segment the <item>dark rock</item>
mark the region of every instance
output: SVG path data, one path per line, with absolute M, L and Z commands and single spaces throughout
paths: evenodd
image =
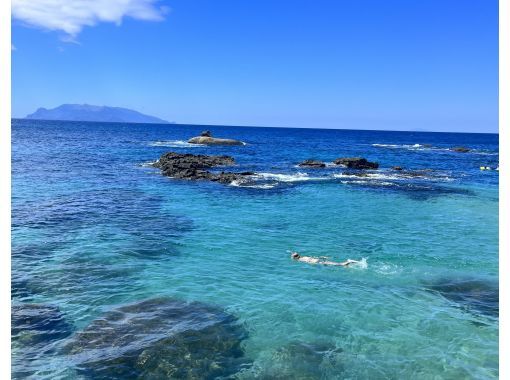
M 324 162 L 316 160 L 310 159 L 308 159 L 298 164 L 298 166 L 303 167 L 308 167 L 321 168 L 326 167 L 326 164 Z
M 470 149 L 462 146 L 458 146 L 460 147 L 454 147 L 450 149 L 455 152 L 465 153 L 470 151 Z
M 403 170 L 403 168 L 399 166 L 394 166 L 390 169 L 399 171 Z
M 426 285 L 426 289 L 437 292 L 447 299 L 456 303 L 468 311 L 495 317 L 499 316 L 499 288 L 497 282 L 491 282 L 480 279 L 472 278 L 441 278 L 431 283 Z
M 200 135 L 200 136 L 207 137 L 212 137 L 212 135 L 210 131 L 208 130 L 204 130 L 206 131 L 202 131 Z
M 182 154 L 173 152 L 169 152 L 162 155 L 160 158 L 153 166 L 161 169 L 163 175 L 178 179 L 201 180 L 206 180 L 223 183 L 230 183 L 234 181 L 242 181 L 248 176 L 254 174 L 251 172 L 233 173 L 229 172 L 213 173 L 204 169 L 220 166 L 228 166 L 234 164 L 234 159 L 229 156 L 212 156 L 204 155 Z
M 242 141 L 231 139 L 215 138 L 211 136 L 207 136 L 201 135 L 202 136 L 194 137 L 188 140 L 188 143 L 194 144 L 209 145 L 246 145 Z
M 335 160 L 334 161 L 335 164 L 344 166 L 348 168 L 355 169 L 377 169 L 380 165 L 376 162 L 371 162 L 365 159 L 365 158 L 358 157 L 354 157 L 352 158 L 339 158 Z
M 225 378 L 238 372 L 248 364 L 241 346 L 242 341 L 247 337 L 247 333 L 237 322 L 236 318 L 219 308 L 196 302 L 189 303 L 179 300 L 164 298 L 156 298 L 120 307 L 109 312 L 94 321 L 84 330 L 76 334 L 63 350 L 77 362 L 77 368 L 85 375 L 95 379 L 133 378 L 154 379 L 206 379 Z
M 39 304 L 21 304 L 12 306 L 11 311 L 11 333 L 13 342 L 29 347 L 39 343 L 47 344 L 49 342 L 69 336 L 72 332 L 73 328 L 65 319 L 58 307 L 49 305 Z

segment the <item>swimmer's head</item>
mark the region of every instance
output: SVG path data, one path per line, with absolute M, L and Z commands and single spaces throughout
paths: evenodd
M 297 252 L 293 252 L 291 255 L 292 258 L 295 259 L 299 259 L 300 257 L 300 256 Z

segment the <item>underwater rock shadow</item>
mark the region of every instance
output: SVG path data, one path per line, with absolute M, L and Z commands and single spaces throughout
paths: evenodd
M 253 373 L 255 378 L 266 380 L 274 379 L 279 380 L 289 379 L 312 380 L 325 378 L 325 373 L 335 373 L 340 375 L 344 370 L 341 360 L 342 349 L 325 342 L 309 342 L 293 341 L 275 350 L 271 356 L 271 368 L 253 368 Z
M 11 344 L 19 349 L 12 358 L 12 367 L 11 374 L 12 378 L 25 378 L 33 375 L 36 370 L 31 367 L 31 363 L 47 354 L 55 351 L 55 343 L 66 338 L 71 335 L 74 329 L 73 325 L 66 320 L 64 315 L 57 306 L 42 304 L 18 304 L 11 307 Z
M 385 183 L 372 182 L 358 183 L 355 181 L 346 182 L 345 180 L 344 184 L 355 187 L 361 188 L 367 191 L 373 191 L 381 193 L 390 193 L 395 194 L 395 193 L 404 195 L 411 199 L 419 201 L 427 201 L 427 200 L 443 196 L 453 195 L 474 196 L 474 192 L 470 190 L 452 187 L 443 186 L 435 184 L 413 184 L 411 183 L 403 184 L 391 182 Z
M 425 290 L 436 293 L 453 302 L 466 311 L 476 314 L 480 314 L 495 318 L 499 318 L 499 287 L 497 282 L 488 281 L 471 277 L 461 277 L 453 278 L 443 277 L 431 282 L 425 284 Z
M 63 314 L 57 306 L 41 304 L 18 304 L 11 307 L 11 333 L 13 342 L 19 342 L 23 345 L 30 346 L 40 343 L 46 343 L 55 340 L 62 339 L 68 336 L 73 332 L 73 326 L 66 321 Z
M 13 206 L 11 228 L 24 227 L 54 230 L 60 234 L 75 231 L 84 227 L 112 223 L 125 228 L 132 226 L 146 226 L 149 222 L 152 227 L 165 227 L 166 234 L 171 234 L 177 238 L 192 229 L 192 222 L 183 216 L 172 215 L 161 210 L 161 206 L 164 200 L 162 196 L 154 196 L 138 190 L 113 188 L 109 189 L 89 190 L 61 196 L 41 204 L 35 204 L 29 202 L 21 206 L 17 205 Z
M 63 350 L 74 363 L 78 372 L 88 377 L 96 379 L 128 378 L 161 379 L 167 378 L 186 379 L 211 379 L 233 375 L 250 364 L 245 358 L 241 343 L 247 336 L 246 330 L 238 324 L 235 317 L 216 307 L 196 302 L 188 302 L 167 298 L 155 298 L 120 307 L 110 311 L 90 323 L 88 327 L 74 335 Z

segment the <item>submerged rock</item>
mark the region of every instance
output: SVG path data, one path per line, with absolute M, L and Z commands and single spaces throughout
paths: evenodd
M 317 342 L 308 343 L 295 341 L 277 349 L 273 354 L 271 358 L 271 367 L 264 370 L 259 377 L 263 379 L 293 379 L 308 380 L 324 378 L 326 373 L 332 369 L 334 373 L 339 374 L 343 371 L 340 354 L 342 350 L 333 345 L 327 343 Z
M 45 344 L 55 340 L 64 338 L 70 335 L 73 329 L 71 324 L 67 322 L 58 307 L 49 305 L 39 304 L 22 304 L 12 306 L 11 311 L 11 331 L 12 341 L 20 344 L 24 346 L 33 346 L 40 343 Z
M 302 167 L 306 167 L 321 168 L 326 167 L 326 165 L 324 162 L 316 160 L 310 159 L 308 159 L 298 164 L 298 166 Z
M 239 173 L 223 172 L 215 173 L 204 169 L 220 166 L 229 166 L 234 164 L 234 159 L 229 156 L 198 155 L 188 154 L 182 154 L 173 152 L 169 152 L 162 155 L 159 160 L 154 163 L 153 166 L 161 169 L 163 175 L 178 179 L 201 180 L 208 180 L 223 183 L 230 183 L 234 181 L 241 181 L 254 173 L 251 172 L 243 172 Z
M 216 138 L 212 137 L 211 132 L 207 130 L 202 132 L 200 136 L 189 139 L 188 143 L 194 144 L 211 145 L 246 145 L 241 141 L 230 139 Z
M 431 283 L 426 285 L 426 289 L 437 292 L 447 299 L 456 303 L 468 311 L 495 317 L 499 316 L 499 288 L 497 282 L 491 282 L 480 279 L 472 278 L 441 278 Z
M 458 146 L 460 147 L 454 147 L 450 149 L 455 152 L 465 153 L 470 151 L 470 149 L 462 146 Z
M 335 164 L 344 166 L 348 168 L 355 169 L 377 169 L 380 165 L 376 162 L 371 162 L 365 159 L 366 158 L 357 157 L 353 157 L 351 158 L 339 158 L 335 160 L 334 161 Z
M 248 334 L 237 322 L 236 318 L 218 308 L 197 302 L 188 302 L 166 298 L 156 298 L 120 307 L 109 312 L 92 322 L 85 330 L 78 332 L 63 350 L 75 360 L 79 371 L 95 379 L 129 378 L 158 379 L 211 379 L 233 375 L 248 365 L 241 344 Z
M 402 171 L 404 169 L 400 166 L 394 166 L 390 169 L 398 171 Z

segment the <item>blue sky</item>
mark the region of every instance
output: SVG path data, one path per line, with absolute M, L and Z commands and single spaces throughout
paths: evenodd
M 12 117 L 22 117 L 40 107 L 52 108 L 64 103 L 82 103 L 127 107 L 168 120 L 184 123 L 327 128 L 492 132 L 498 131 L 498 2 L 494 0 L 306 0 L 259 0 L 231 1 L 171 0 L 156 2 L 148 0 L 110 1 L 73 0 L 78 8 L 71 14 L 62 14 L 62 7 L 49 8 L 49 0 L 31 0 L 27 6 L 23 0 L 14 0 L 12 36 Z

